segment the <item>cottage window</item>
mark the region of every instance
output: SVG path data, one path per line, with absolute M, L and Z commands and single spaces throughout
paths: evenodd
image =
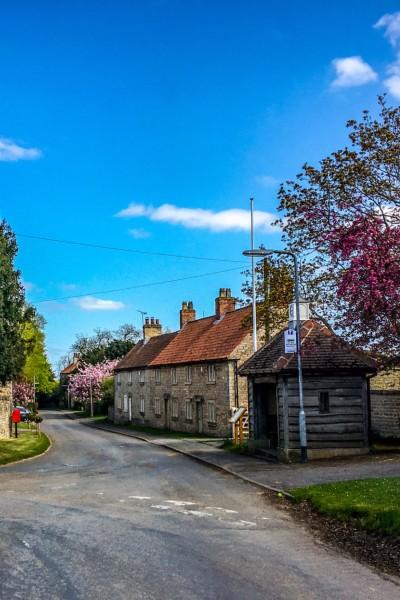
M 122 373 L 118 372 L 117 377 L 117 384 L 118 386 L 121 385 L 121 374 Z
M 116 403 L 118 409 L 122 409 L 122 397 L 119 393 L 116 398 L 117 402 Z
M 330 410 L 330 403 L 329 392 L 325 391 L 320 391 L 319 394 L 319 412 L 322 413 L 328 413 Z
M 161 370 L 162 369 L 158 368 L 156 369 L 155 370 L 155 383 L 160 384 L 161 382 Z
M 154 403 L 154 412 L 156 416 L 161 416 L 161 403 L 160 398 L 155 398 Z
M 208 364 L 207 368 L 208 382 L 212 383 L 216 381 L 216 377 L 215 364 Z
M 190 400 L 186 400 L 185 407 L 185 412 L 186 420 L 192 420 L 193 416 L 192 401 Z
M 132 397 L 130 393 L 128 396 L 128 404 L 129 420 L 132 420 Z
M 139 370 L 139 381 L 140 383 L 144 383 L 145 381 L 145 371 L 143 370 Z
M 140 397 L 140 412 L 143 416 L 145 412 L 145 401 L 144 397 Z
M 171 380 L 172 384 L 177 384 L 177 369 L 176 367 L 172 367 L 171 370 Z
M 178 400 L 175 398 L 173 398 L 172 401 L 172 417 L 174 418 L 178 418 L 179 416 L 179 411 Z
M 215 403 L 213 402 L 208 402 L 208 420 L 210 423 L 214 423 L 216 422 L 216 418 Z
M 124 412 L 128 412 L 128 398 L 127 394 L 124 394 L 123 399 L 123 410 Z
M 131 385 L 132 385 L 132 371 L 129 371 L 128 374 L 128 384 Z
M 191 365 L 189 365 L 185 367 L 185 383 L 187 384 L 191 384 L 192 382 L 192 369 Z

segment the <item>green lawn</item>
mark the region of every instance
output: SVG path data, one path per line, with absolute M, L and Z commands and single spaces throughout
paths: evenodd
M 20 430 L 19 433 L 18 438 L 13 438 L 6 440 L 0 440 L 0 465 L 2 465 L 15 461 L 35 456 L 44 452 L 49 447 L 50 442 L 47 436 L 43 432 L 38 435 L 32 431 L 24 430 Z
M 310 486 L 304 488 L 300 488 L 290 491 L 297 502 L 307 500 L 320 512 L 334 517 L 341 520 L 353 520 L 357 526 L 370 530 L 378 530 L 387 534 L 400 535 L 400 477 L 393 478 L 371 479 Z
M 210 437 L 203 434 L 197 433 L 189 433 L 176 431 L 172 431 L 164 429 L 159 429 L 137 424 L 129 424 L 125 425 L 119 424 L 120 425 L 113 424 L 113 426 L 119 427 L 130 430 L 164 437 L 169 437 L 179 439 L 186 438 L 207 439 L 211 439 Z

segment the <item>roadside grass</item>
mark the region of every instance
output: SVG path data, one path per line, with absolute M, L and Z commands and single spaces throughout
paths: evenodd
M 321 513 L 343 521 L 351 522 L 360 528 L 372 531 L 378 531 L 390 535 L 400 535 L 400 477 L 388 478 L 370 479 L 315 485 L 291 490 L 295 502 L 302 502 L 306 501 L 314 508 Z
M 8 463 L 32 457 L 43 453 L 50 446 L 50 439 L 43 433 L 37 434 L 33 431 L 26 430 L 23 428 L 19 433 L 18 437 L 0 441 L 0 465 L 4 465 Z

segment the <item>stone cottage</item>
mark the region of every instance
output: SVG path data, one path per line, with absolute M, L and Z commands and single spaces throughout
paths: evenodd
M 60 373 L 60 385 L 62 400 L 63 405 L 69 408 L 73 407 L 74 402 L 69 393 L 68 387 L 71 376 L 77 373 L 80 365 L 80 361 L 78 357 L 74 355 L 73 361 L 64 368 Z
M 314 319 L 306 319 L 301 325 L 301 349 L 303 368 L 303 385 L 309 459 L 367 453 L 369 449 L 370 412 L 369 407 L 369 378 L 376 373 L 375 362 L 369 357 L 354 350 L 343 340 L 334 334 L 330 328 Z M 299 396 L 297 362 L 297 353 L 285 353 L 284 330 L 282 330 L 266 345 L 245 362 L 239 371 L 241 375 L 247 377 L 249 393 L 249 420 L 250 434 L 249 445 L 254 449 L 281 460 L 297 459 L 299 452 Z
M 230 288 L 221 288 L 215 303 L 215 314 L 198 320 L 192 302 L 183 302 L 180 314 L 180 331 L 161 335 L 161 325 L 157 319 L 146 319 L 144 326 L 144 337 L 121 361 L 116 367 L 114 420 L 118 422 L 129 421 L 154 427 L 223 437 L 232 435 L 229 421 L 233 410 L 241 405 L 247 407 L 247 387 L 244 379 L 238 377 L 238 367 L 252 354 L 250 307 L 236 309 Z

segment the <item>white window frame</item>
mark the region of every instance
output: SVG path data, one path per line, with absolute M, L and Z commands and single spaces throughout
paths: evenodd
M 142 369 L 141 368 L 138 372 L 138 375 L 139 383 L 145 383 L 145 371 Z
M 191 384 L 192 382 L 192 366 L 190 365 L 186 365 L 185 370 L 185 383 L 187 384 Z
M 161 370 L 160 368 L 156 368 L 155 371 L 155 382 L 156 384 L 160 384 L 161 382 Z
M 157 416 L 161 416 L 161 399 L 159 398 L 155 398 L 154 401 L 154 414 Z
M 172 398 L 171 407 L 171 417 L 176 419 L 179 418 L 179 406 L 178 399 L 176 398 Z
M 193 418 L 193 403 L 191 399 L 187 399 L 185 403 L 185 416 L 186 420 L 190 420 L 190 422 Z
M 207 375 L 208 383 L 215 383 L 216 379 L 216 372 L 215 363 L 208 363 L 207 366 Z
M 128 384 L 131 385 L 132 385 L 133 377 L 133 373 L 130 369 L 130 371 L 128 371 Z
M 145 413 L 145 400 L 144 396 L 141 396 L 139 400 L 139 411 L 143 416 Z
M 208 422 L 212 423 L 216 423 L 216 409 L 215 402 L 211 401 L 209 401 L 208 404 Z
M 171 382 L 174 386 L 175 385 L 177 384 L 178 377 L 177 376 L 177 368 L 175 367 L 171 367 Z
M 127 413 L 129 409 L 128 406 L 128 396 L 129 395 L 125 394 L 123 396 L 123 412 Z
M 121 374 L 119 371 L 117 374 L 117 385 L 120 386 L 121 384 Z
M 122 396 L 119 394 L 117 394 L 116 397 L 116 408 L 120 410 L 122 410 Z

